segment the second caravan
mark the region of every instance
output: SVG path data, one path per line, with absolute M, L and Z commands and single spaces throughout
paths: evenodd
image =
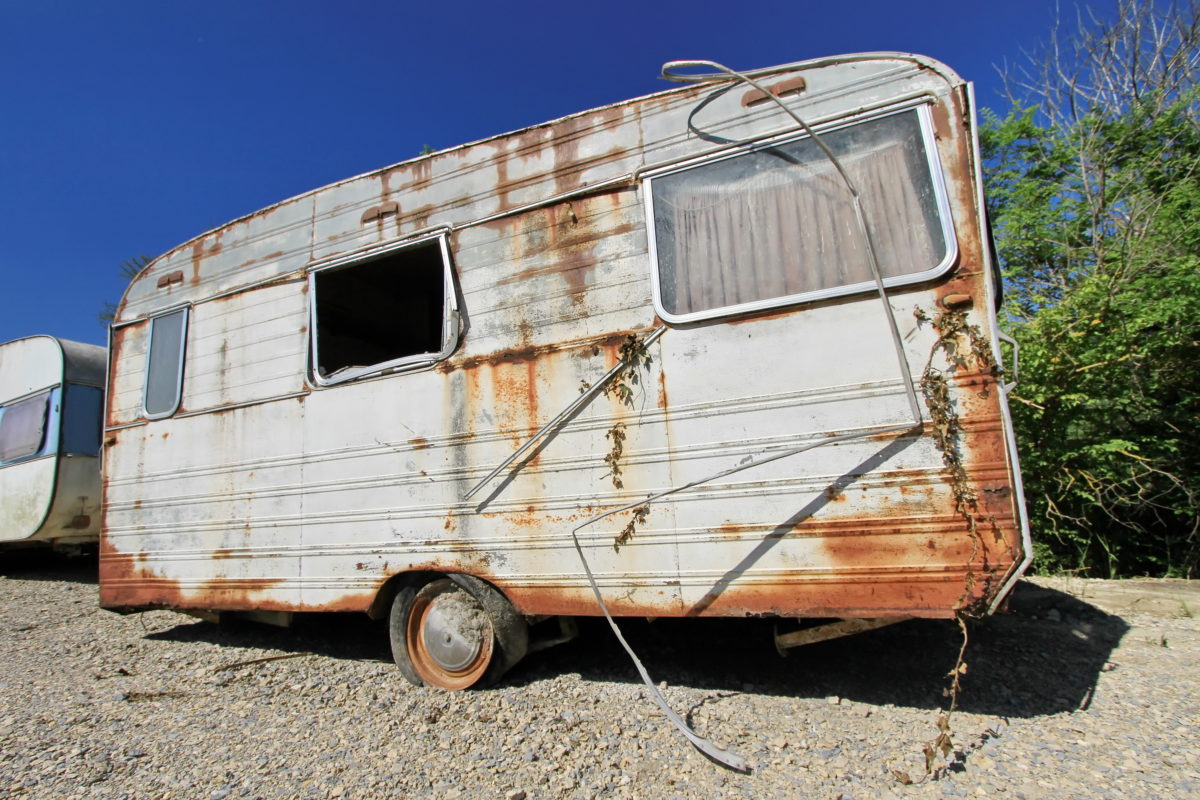
M 27 337 L 0 344 L 0 548 L 48 546 L 71 550 L 96 544 L 100 526 L 101 487 L 99 457 L 106 355 L 103 347 L 44 336 Z

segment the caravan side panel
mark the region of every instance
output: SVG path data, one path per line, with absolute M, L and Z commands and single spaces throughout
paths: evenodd
M 410 571 L 466 572 L 491 582 L 527 614 L 593 614 L 599 611 L 575 547 L 576 537 L 613 612 L 641 615 L 947 616 L 985 606 L 1024 558 L 1015 458 L 1006 440 L 1005 399 L 993 358 L 951 365 L 935 323 L 953 318 L 980 331 L 980 351 L 998 352 L 990 310 L 992 272 L 983 246 L 966 84 L 942 66 L 917 57 L 875 53 L 794 65 L 807 88 L 789 101 L 807 120 L 831 132 L 900 113 L 917 120 L 922 152 L 911 165 L 928 183 L 941 250 L 912 274 L 901 270 L 885 305 L 843 262 L 816 265 L 836 273 L 826 286 L 668 309 L 663 298 L 677 276 L 658 273 L 654 182 L 690 168 L 760 151 L 769 161 L 801 137 L 790 117 L 738 88 L 688 87 L 603 108 L 423 157 L 325 187 L 200 236 L 150 265 L 128 290 L 114 330 L 100 602 L 118 608 L 368 610 L 387 582 Z M 318 309 L 319 278 L 430 241 L 446 242 L 452 287 L 441 306 L 417 309 L 452 324 L 446 352 L 406 362 L 349 346 L 344 381 L 313 362 L 314 340 L 327 343 Z M 179 410 L 161 420 L 141 413 L 152 318 L 181 309 L 189 315 Z M 624 349 L 665 326 L 621 391 L 597 394 L 469 499 L 473 487 L 619 363 Z M 924 396 L 914 423 L 886 316 L 897 320 L 905 368 L 915 381 L 936 372 L 961 426 L 953 470 L 934 436 L 946 421 Z M 343 337 L 381 298 L 342 289 Z M 672 489 L 682 490 L 651 502 L 645 515 L 597 516 Z M 826 165 L 808 164 L 819 191 L 832 196 Z M 771 456 L 806 445 L 826 445 L 776 461 Z M 405 296 L 386 296 L 401 315 Z M 715 197 L 739 195 L 717 184 Z

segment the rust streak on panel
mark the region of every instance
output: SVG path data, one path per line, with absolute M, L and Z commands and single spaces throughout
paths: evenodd
M 248 259 L 238 264 L 238 269 L 243 269 L 259 263 L 269 262 L 281 258 L 285 255 L 285 251 L 274 251 L 261 257 Z
M 106 427 L 114 426 L 124 422 L 117 418 L 116 399 L 111 391 L 116 385 L 116 374 L 118 366 L 123 363 L 122 355 L 126 338 L 135 326 L 127 326 L 120 328 L 112 329 L 110 340 L 110 347 L 107 382 L 105 423 Z
M 190 284 L 197 287 L 201 281 L 201 267 L 203 259 L 218 254 L 222 251 L 222 241 L 221 234 L 218 234 L 209 248 L 204 247 L 208 237 L 196 240 L 191 247 L 192 254 L 191 258 L 192 276 Z
M 566 120 L 558 126 L 553 141 L 555 194 L 562 194 L 576 187 L 578 183 L 578 152 L 580 132 L 585 123 L 583 117 Z
M 647 331 L 640 329 L 632 329 L 617 332 L 600 338 L 587 338 L 558 342 L 551 344 L 515 348 L 496 351 L 492 353 L 455 358 L 439 363 L 435 369 L 443 373 L 452 373 L 461 370 L 473 370 L 483 366 L 491 366 L 503 364 L 521 364 L 553 353 L 565 351 L 583 351 L 590 355 L 595 348 L 602 348 L 615 352 L 627 339 L 630 335 L 644 335 Z
M 499 588 L 519 612 L 552 615 L 575 616 L 598 616 L 602 614 L 589 587 L 585 584 L 581 586 L 531 587 L 497 577 L 488 579 Z M 670 585 L 665 583 L 660 587 L 656 587 L 660 600 L 656 602 L 652 600 L 633 601 L 622 597 L 619 593 L 611 594 L 605 598 L 610 612 L 616 616 L 678 616 L 678 604 L 668 589 Z M 642 594 L 648 593 L 652 589 L 646 589 Z
M 837 580 L 814 580 L 802 573 L 778 576 L 770 583 L 746 584 L 731 583 L 701 605 L 704 616 L 741 616 L 848 617 L 909 616 L 928 618 L 951 618 L 961 595 L 963 576 L 951 573 L 932 579 L 913 581 L 920 576 L 896 575 L 881 578 L 847 575 Z M 697 616 L 700 609 L 695 607 L 685 612 L 685 616 Z

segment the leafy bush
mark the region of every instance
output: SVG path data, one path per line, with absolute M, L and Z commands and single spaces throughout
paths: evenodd
M 983 138 L 989 204 L 1008 293 L 1003 311 L 1021 345 L 1021 380 L 1013 408 L 1030 513 L 1035 530 L 1035 568 L 1044 571 L 1077 571 L 1106 576 L 1141 574 L 1196 576 L 1200 568 L 1200 139 L 1196 75 L 1200 38 L 1196 4 L 1162 11 L 1121 0 L 1115 24 L 1082 28 L 1068 46 L 1053 41 L 1033 79 L 1022 84 L 1033 90 L 1004 117 L 985 115 Z

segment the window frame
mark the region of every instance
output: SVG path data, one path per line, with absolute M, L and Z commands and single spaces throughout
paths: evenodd
M 449 244 L 449 232 L 438 232 L 338 257 L 313 264 L 308 267 L 309 329 L 309 353 L 308 376 L 312 383 L 323 388 L 388 373 L 407 372 L 427 367 L 448 358 L 458 346 L 461 334 L 460 314 Z M 419 353 L 344 371 L 332 377 L 322 376 L 318 370 L 319 358 L 317 276 L 322 273 L 342 269 L 350 269 L 435 241 L 437 242 L 442 261 L 443 278 L 441 347 L 438 351 Z
M 0 469 L 15 465 L 58 455 L 60 435 L 63 384 L 59 383 L 28 393 L 0 405 L 0 431 L 3 426 L 3 419 L 7 411 L 13 407 L 31 400 L 44 399 L 44 415 L 41 434 L 37 448 L 30 452 L 4 460 L 0 460 Z
M 178 411 L 182 401 L 182 386 L 186 355 L 188 333 L 190 326 L 190 305 L 175 307 L 155 314 L 149 318 L 145 362 L 143 374 L 142 413 L 147 420 L 156 420 L 171 417 Z M 182 313 L 182 326 L 176 364 L 174 401 L 168 410 L 152 413 L 146 408 L 149 391 L 155 325 L 159 320 L 178 313 Z
M 667 323 L 682 324 L 740 315 L 876 291 L 875 281 L 849 284 L 681 314 L 670 312 L 664 307 L 662 295 L 657 231 L 655 225 L 653 180 L 735 158 L 756 151 L 789 144 L 811 138 L 805 133 L 791 133 L 756 140 L 721 153 L 688 160 L 649 172 L 644 176 L 646 221 L 651 272 L 652 301 L 656 314 Z M 882 279 L 886 289 L 925 282 L 945 274 L 957 261 L 959 252 L 942 164 L 938 154 L 929 100 L 920 103 L 889 107 L 883 111 L 843 118 L 824 124 L 812 126 L 819 136 L 891 116 L 915 111 L 933 190 L 935 205 L 945 245 L 945 255 L 940 262 L 925 270 Z

